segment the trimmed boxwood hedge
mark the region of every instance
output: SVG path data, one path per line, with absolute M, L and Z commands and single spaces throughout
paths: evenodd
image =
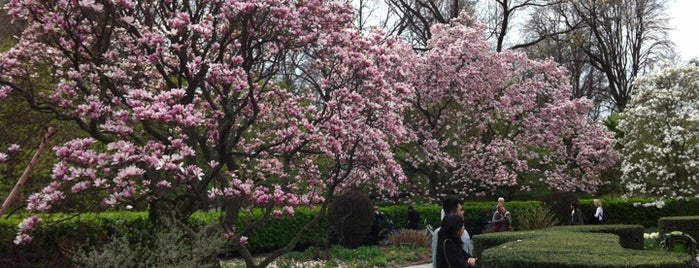
M 644 249 L 644 227 L 640 225 L 613 225 L 589 225 L 567 226 L 558 226 L 549 228 L 549 230 L 558 231 L 584 232 L 599 233 L 609 233 L 617 235 L 620 239 L 620 244 L 623 248 L 636 249 Z
M 660 209 L 656 206 L 643 206 L 654 201 L 652 198 L 612 199 L 606 199 L 602 198 L 603 207 L 610 218 L 608 224 L 640 224 L 647 228 L 652 227 L 656 227 L 660 218 L 665 217 L 678 216 L 699 215 L 699 199 L 696 198 L 688 200 L 664 200 L 664 205 Z M 593 199 L 581 199 L 579 203 L 586 222 L 594 215 L 596 208 L 593 203 Z
M 461 204 L 464 212 L 466 228 L 470 234 L 481 234 L 483 231 L 477 220 L 487 212 L 492 212 L 497 202 L 465 202 Z M 441 224 L 440 214 L 441 210 L 441 205 L 433 204 L 428 205 L 414 205 L 415 210 L 420 214 L 421 218 L 419 226 L 420 229 L 425 228 L 425 219 L 427 223 L 436 228 Z M 408 210 L 407 205 L 400 205 L 398 206 L 389 206 L 381 207 L 380 209 L 398 228 L 405 228 L 407 225 Z M 512 201 L 507 203 L 507 208 L 514 216 L 526 208 L 538 206 L 541 203 L 537 201 Z M 517 229 L 517 221 L 512 223 Z
M 482 251 L 508 242 L 531 239 L 554 232 L 570 232 L 593 233 L 610 233 L 618 236 L 617 240 L 621 247 L 632 249 L 643 249 L 644 245 L 643 237 L 644 231 L 643 227 L 639 225 L 580 225 L 576 226 L 557 226 L 546 229 L 533 231 L 528 231 L 502 232 L 477 235 L 473 237 L 474 251 L 474 255 L 480 256 Z
M 628 267 L 641 268 L 662 267 L 660 268 L 689 267 L 689 255 L 673 252 L 627 249 L 620 246 L 618 235 L 606 233 L 593 233 L 559 230 L 538 231 L 535 236 L 504 243 L 487 249 L 483 251 L 478 261 L 479 267 L 498 268 L 510 267 L 533 268 L 574 268 L 578 267 L 597 268 Z M 491 234 L 474 236 L 474 242 L 479 240 L 480 236 L 490 236 Z
M 663 217 L 658 220 L 658 231 L 660 234 L 662 236 L 667 233 L 674 231 L 681 231 L 691 236 L 696 240 L 699 239 L 699 215 L 697 216 L 683 216 L 667 217 Z
M 74 217 L 52 213 L 44 226 L 35 236 L 34 243 L 24 246 L 14 246 L 13 241 L 18 225 L 26 215 L 18 215 L 0 219 L 0 267 L 19 266 L 62 267 L 67 266 L 68 262 L 59 248 L 69 248 L 79 245 L 100 245 L 112 235 L 122 232 L 132 235 L 129 239 L 138 240 L 140 233 L 132 230 L 147 230 L 151 228 L 145 212 L 118 211 L 120 212 L 89 213 Z M 652 199 L 638 199 L 628 200 L 617 199 L 613 200 L 603 200 L 605 207 L 611 216 L 610 223 L 619 223 L 640 224 L 646 227 L 655 226 L 661 217 L 675 215 L 699 214 L 699 199 L 679 202 L 669 200 L 661 210 L 655 207 L 634 206 L 634 203 L 650 202 Z M 264 253 L 284 246 L 299 229 L 314 216 L 315 211 L 307 208 L 297 208 L 295 217 L 289 218 L 272 219 L 267 225 L 250 235 L 248 246 L 253 253 Z M 466 219 L 467 229 L 472 236 L 481 233 L 478 219 L 487 211 L 492 211 L 496 202 L 463 202 Z M 328 224 L 325 219 L 310 232 L 303 236 L 297 247 L 301 249 L 310 246 L 325 246 Z M 424 228 L 424 219 L 434 227 L 439 226 L 441 205 L 413 205 L 421 215 L 420 228 Z M 407 205 L 381 207 L 381 211 L 398 227 L 405 227 L 407 220 Z M 195 227 L 218 222 L 223 213 L 217 212 L 197 212 L 189 220 Z M 634 231 L 634 235 L 629 237 L 623 233 L 626 229 L 621 228 L 603 232 L 619 234 L 622 238 L 621 242 L 625 247 L 638 248 L 642 243 L 642 232 Z M 507 207 L 515 217 L 514 228 L 518 228 L 516 218 L 524 208 L 538 205 L 539 201 L 508 201 Z M 524 236 L 516 232 L 498 233 L 503 241 L 484 242 L 479 248 L 488 248 L 490 244 L 497 245 L 523 238 L 515 238 L 509 241 L 509 236 Z M 594 207 L 591 200 L 581 200 L 581 208 L 585 214 L 594 214 Z M 250 214 L 241 214 L 240 218 L 244 220 L 259 218 L 261 212 L 255 211 Z M 677 229 L 695 235 L 691 230 L 660 223 L 663 229 Z M 579 231 L 596 232 L 596 226 L 585 226 Z M 476 238 L 473 243 L 479 243 Z

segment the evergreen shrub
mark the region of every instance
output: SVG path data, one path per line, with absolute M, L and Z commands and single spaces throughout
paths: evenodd
M 673 231 L 680 231 L 685 233 L 689 235 L 697 241 L 699 238 L 699 215 L 695 216 L 683 216 L 667 217 L 663 217 L 658 220 L 658 233 L 662 236 Z
M 523 238 L 492 247 L 482 251 L 479 260 L 479 267 L 499 268 L 508 267 L 554 268 L 581 267 L 597 268 L 606 267 L 625 267 L 644 268 L 659 267 L 664 268 L 689 267 L 689 259 L 686 254 L 658 251 L 639 250 L 622 248 L 619 243 L 619 237 L 613 234 L 605 233 L 594 233 L 548 230 L 550 231 L 535 231 L 538 235 L 527 238 Z M 474 243 L 481 236 L 489 236 L 493 234 L 483 234 L 475 237 Z
M 368 235 L 371 230 L 374 220 L 373 207 L 373 203 L 369 198 L 367 194 L 358 190 L 349 190 L 344 193 L 335 199 L 331 205 L 328 215 L 330 224 L 333 226 L 340 245 L 350 249 L 359 247 L 362 243 L 363 239 Z

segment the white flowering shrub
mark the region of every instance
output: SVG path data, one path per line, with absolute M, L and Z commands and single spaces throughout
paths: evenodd
M 699 153 L 699 73 L 699 68 L 695 66 L 666 69 L 656 74 L 640 78 L 635 85 L 636 89 L 630 103 L 620 117 L 619 127 L 624 133 L 621 142 L 623 146 L 622 183 L 627 189 L 627 196 L 646 194 L 654 195 L 664 198 L 682 198 L 699 197 Z

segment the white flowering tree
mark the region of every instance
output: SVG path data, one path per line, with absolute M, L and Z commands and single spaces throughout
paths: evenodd
M 699 160 L 697 156 L 699 148 L 699 69 L 696 65 L 678 68 L 672 68 L 638 80 L 636 93 L 626 111 L 621 114 L 619 127 L 625 134 L 622 140 L 623 145 L 622 182 L 627 188 L 627 195 L 649 194 L 667 198 L 680 198 L 699 197 Z

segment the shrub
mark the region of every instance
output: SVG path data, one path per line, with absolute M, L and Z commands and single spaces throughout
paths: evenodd
M 679 253 L 639 250 L 622 248 L 619 243 L 619 237 L 615 235 L 606 233 L 587 233 L 563 231 L 539 231 L 537 236 L 508 242 L 498 246 L 489 248 L 482 252 L 479 262 L 479 267 L 485 267 L 498 268 L 502 267 L 543 268 L 569 268 L 586 267 L 591 268 L 614 267 L 623 267 L 646 268 L 657 267 L 670 268 L 689 267 L 687 256 Z
M 542 202 L 546 204 L 553 210 L 559 221 L 564 224 L 568 224 L 570 221 L 570 216 L 571 212 L 570 205 L 573 201 L 577 201 L 579 196 L 577 193 L 565 192 L 554 192 L 551 194 L 543 198 Z M 588 214 L 581 208 L 583 215 L 583 220 L 588 220 L 588 218 L 584 216 Z
M 609 233 L 617 235 L 620 239 L 619 243 L 623 248 L 636 249 L 644 249 L 644 228 L 640 225 L 576 225 L 574 226 L 558 226 L 550 228 L 549 230 L 562 231 L 592 233 Z
M 658 220 L 658 231 L 660 234 L 662 236 L 673 231 L 680 231 L 685 233 L 689 235 L 696 240 L 699 239 L 699 216 L 678 216 L 676 217 L 663 217 Z
M 81 267 L 219 267 L 217 256 L 222 251 L 225 241 L 221 232 L 212 232 L 210 227 L 196 232 L 186 227 L 179 227 L 173 224 L 167 224 L 157 229 L 152 233 L 145 231 L 140 234 L 142 238 L 136 241 L 131 240 L 132 234 L 124 233 L 115 235 L 112 240 L 99 247 L 77 248 L 71 255 L 71 260 Z
M 554 226 L 559 222 L 554 212 L 545 204 L 539 204 L 535 206 L 525 207 L 520 210 L 518 214 L 515 215 L 515 220 L 518 224 L 518 230 L 531 230 L 542 229 Z
M 358 190 L 348 190 L 333 201 L 329 211 L 329 217 L 330 223 L 334 228 L 339 244 L 347 248 L 356 248 L 360 246 L 363 239 L 371 230 L 374 219 L 372 202 L 365 193 Z
M 632 199 L 602 199 L 605 211 L 610 217 L 608 224 L 640 224 L 647 228 L 656 226 L 659 224 L 658 220 L 663 217 L 676 216 L 699 215 L 699 199 L 696 198 L 687 200 L 666 200 L 659 202 L 651 198 L 634 198 Z M 579 203 L 586 220 L 593 215 L 596 209 L 593 204 L 592 199 L 582 199 Z
M 430 236 L 426 232 L 421 230 L 402 229 L 398 231 L 391 234 L 388 238 L 390 244 L 398 247 L 403 246 L 409 246 L 412 248 L 416 247 L 420 247 L 429 248 L 431 245 L 431 241 Z

